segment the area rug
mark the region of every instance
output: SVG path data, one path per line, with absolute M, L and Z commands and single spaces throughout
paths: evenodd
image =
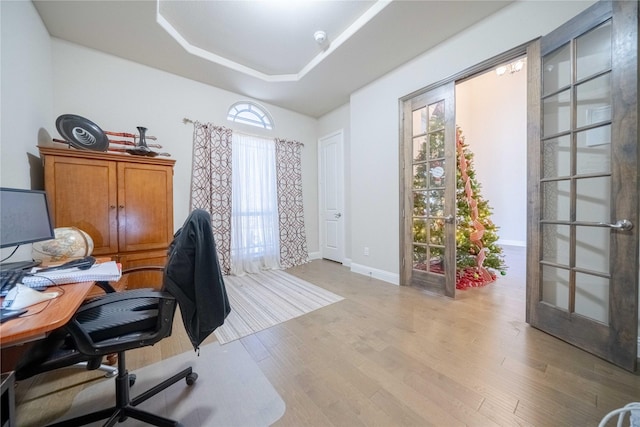
M 249 274 L 242 276 L 225 276 L 224 280 L 231 307 L 231 312 L 226 319 L 224 325 L 215 330 L 215 334 L 219 342 L 223 344 L 246 336 L 342 300 L 342 297 L 280 270 L 270 270 L 254 274 Z
M 241 343 L 238 341 L 224 346 L 214 343 L 201 347 L 199 356 L 191 351 L 134 371 L 138 379 L 130 391 L 133 397 L 183 369 L 191 365 L 199 376 L 194 385 L 188 387 L 184 381 L 178 382 L 159 394 L 140 404 L 138 408 L 180 421 L 186 427 L 218 426 L 229 427 L 268 426 L 281 418 L 285 411 L 284 402 Z M 114 379 L 105 379 L 78 394 L 69 411 L 61 420 L 112 406 L 115 396 Z M 118 426 L 140 426 L 144 424 L 130 418 Z M 90 426 L 102 425 L 105 421 Z

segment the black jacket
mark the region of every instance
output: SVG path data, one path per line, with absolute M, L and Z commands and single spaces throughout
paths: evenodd
M 216 328 L 222 325 L 230 311 L 230 307 L 217 255 L 212 229 L 210 216 L 206 211 L 197 209 L 190 214 L 182 228 L 177 231 L 169 250 L 169 257 L 165 271 L 164 284 L 165 290 L 174 296 L 179 304 L 184 325 L 193 346 L 196 351 L 204 339 L 210 335 Z

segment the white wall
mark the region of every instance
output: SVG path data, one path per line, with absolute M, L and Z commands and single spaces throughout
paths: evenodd
M 526 156 L 527 146 L 526 110 L 527 104 L 526 95 L 527 81 L 526 68 L 520 72 L 498 76 L 493 70 L 456 85 L 456 124 L 461 127 L 465 140 L 474 156 L 473 161 L 477 179 L 481 186 L 481 194 L 493 209 L 491 219 L 498 227 L 499 243 L 512 245 L 525 246 L 526 240 L 526 222 L 527 194 L 526 179 L 527 161 Z
M 399 144 L 398 101 L 401 97 L 446 78 L 483 61 L 549 32 L 586 8 L 594 2 L 561 1 L 557 2 L 517 2 L 506 7 L 494 15 L 452 38 L 371 84 L 352 94 L 351 99 L 351 197 L 352 217 L 357 220 L 352 222 L 352 269 L 370 274 L 392 282 L 399 280 L 399 189 L 398 150 Z M 370 247 L 370 256 L 363 255 L 363 247 Z
M 1 77 L 0 146 L 0 186 L 18 188 L 43 189 L 43 178 L 37 147 L 39 130 L 56 120 L 53 114 L 53 83 L 51 69 L 51 47 L 50 38 L 36 10 L 31 2 L 0 1 L 1 26 L 0 73 Z M 24 245 L 9 261 L 30 259 L 30 245 Z M 7 257 L 14 248 L 5 248 L 0 253 L 0 258 Z

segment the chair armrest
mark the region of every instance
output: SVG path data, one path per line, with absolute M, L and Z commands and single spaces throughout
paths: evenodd
M 122 270 L 122 281 L 126 285 L 120 285 L 121 288 L 129 288 L 130 284 L 135 280 L 134 288 L 148 288 L 161 289 L 163 286 L 163 274 L 165 270 L 165 266 L 151 265 L 146 265 L 144 266 L 138 266 L 128 267 Z M 128 275 L 136 278 L 127 279 Z
M 106 281 L 97 281 L 96 280 L 95 285 L 99 287 L 106 293 L 112 293 L 116 291 L 110 283 Z
M 133 267 L 122 270 L 122 274 L 123 278 L 126 274 L 148 271 L 163 272 L 165 267 L 153 265 L 151 266 L 145 266 Z M 109 282 L 99 281 L 94 284 L 99 287 L 105 294 L 109 294 L 113 292 L 116 292 L 124 290 L 124 285 L 118 285 L 119 281 L 113 285 Z M 96 293 L 90 295 L 91 299 L 97 296 L 100 297 L 104 294 Z
M 161 266 L 139 266 L 135 267 L 131 267 L 126 269 L 123 269 L 122 273 L 123 275 L 125 274 L 138 272 L 147 271 L 160 271 L 160 272 L 164 271 L 165 267 Z

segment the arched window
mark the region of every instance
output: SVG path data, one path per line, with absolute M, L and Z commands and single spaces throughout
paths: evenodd
M 227 119 L 233 122 L 246 124 L 269 130 L 273 129 L 273 121 L 271 117 L 264 107 L 249 101 L 241 101 L 232 105 L 229 109 Z

